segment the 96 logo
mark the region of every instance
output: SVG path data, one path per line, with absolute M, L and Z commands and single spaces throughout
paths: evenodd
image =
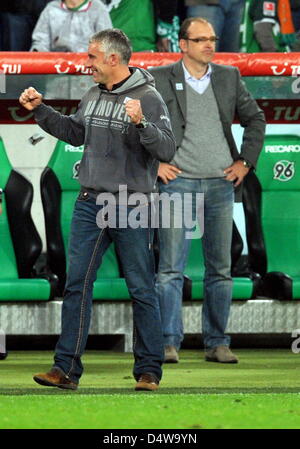
M 74 163 L 73 168 L 72 170 L 73 174 L 72 178 L 74 179 L 78 179 L 79 177 L 79 169 L 81 160 L 78 160 L 78 161 Z
M 293 178 L 293 177 L 295 173 L 295 166 L 294 162 L 289 161 L 285 160 L 281 160 L 276 163 L 273 168 L 274 178 L 275 179 L 281 181 L 288 181 Z

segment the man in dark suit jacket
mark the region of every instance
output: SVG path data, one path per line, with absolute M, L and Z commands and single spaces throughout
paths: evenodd
M 231 261 L 230 253 L 231 245 L 234 195 L 241 201 L 241 182 L 250 169 L 254 168 L 263 144 L 265 125 L 264 115 L 253 98 L 245 87 L 237 68 L 212 63 L 217 38 L 211 24 L 202 18 L 189 18 L 183 22 L 179 36 L 179 42 L 183 57 L 179 62 L 150 70 L 156 81 L 156 86 L 168 107 L 177 145 L 177 150 L 171 163 L 161 163 L 159 168 L 160 192 L 180 194 L 184 198 L 187 193 L 194 194 L 192 208 L 196 211 L 195 194 L 204 192 L 204 232 L 202 240 L 205 264 L 204 299 L 202 317 L 202 330 L 204 341 L 206 360 L 227 363 L 238 363 L 238 358 L 229 350 L 230 338 L 225 334 L 232 296 Z M 181 304 L 183 280 L 183 274 L 189 251 L 190 241 L 185 225 L 166 228 L 161 226 L 159 230 L 160 256 L 157 284 L 165 342 L 165 362 L 178 362 L 178 350 L 183 337 L 181 314 Z M 236 114 L 244 131 L 240 154 L 238 151 L 231 130 L 231 126 Z M 173 215 L 182 213 L 174 208 Z

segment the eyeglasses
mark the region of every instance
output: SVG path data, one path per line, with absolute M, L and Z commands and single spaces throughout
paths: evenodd
M 219 37 L 215 36 L 214 36 L 207 38 L 208 37 L 191 38 L 184 38 L 184 40 L 187 40 L 192 41 L 196 43 L 204 43 L 209 41 L 213 43 L 216 43 L 219 39 Z

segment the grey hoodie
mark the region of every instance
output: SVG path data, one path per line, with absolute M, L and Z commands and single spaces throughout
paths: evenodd
M 34 29 L 32 36 L 32 43 L 31 50 L 43 52 L 54 51 L 59 52 L 86 52 L 91 35 L 108 28 L 112 28 L 112 23 L 106 6 L 99 0 L 91 0 L 76 11 L 69 10 L 61 0 L 54 0 L 48 4 L 42 12 Z
M 155 81 L 148 71 L 138 68 L 131 68 L 132 74 L 121 86 L 111 91 L 107 91 L 98 85 L 93 87 L 84 95 L 75 114 L 70 116 L 62 115 L 49 106 L 42 104 L 35 109 L 35 117 L 39 126 L 52 135 L 74 146 L 84 145 L 84 152 L 79 171 L 79 182 L 83 187 L 99 192 L 106 192 L 117 193 L 120 185 L 127 185 L 128 192 L 134 192 L 149 193 L 155 191 L 155 186 L 159 161 L 169 162 L 175 154 L 175 141 L 171 127 L 168 110 L 160 95 L 153 86 Z M 138 128 L 132 123 L 125 111 L 125 104 L 127 99 L 140 99 L 143 113 L 149 124 L 146 128 Z

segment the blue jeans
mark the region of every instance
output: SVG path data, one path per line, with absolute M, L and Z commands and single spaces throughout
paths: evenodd
M 204 193 L 204 233 L 202 239 L 205 266 L 204 287 L 204 297 L 202 313 L 202 333 L 205 348 L 211 348 L 221 345 L 230 345 L 230 338 L 225 333 L 229 315 L 232 296 L 231 257 L 231 248 L 233 215 L 234 191 L 232 183 L 222 178 L 202 179 L 191 179 L 178 177 L 167 184 L 160 183 L 160 193 L 165 192 L 170 195 L 176 192 L 182 194 L 194 192 Z M 160 226 L 159 231 L 160 259 L 156 285 L 159 300 L 165 345 L 172 345 L 179 349 L 183 336 L 183 330 L 181 313 L 182 299 L 183 275 L 188 256 L 191 240 L 186 238 L 186 227 L 177 227 L 164 228 Z M 196 216 L 195 203 L 195 198 L 193 198 L 193 216 Z
M 216 46 L 216 51 L 223 52 L 239 52 L 240 48 L 240 26 L 245 4 L 245 0 L 220 0 L 220 5 L 199 5 L 187 7 L 187 17 L 202 17 L 209 21 L 214 28 L 216 34 L 220 39 Z
M 113 227 L 99 228 L 96 222 L 96 216 L 103 206 L 97 205 L 95 199 L 86 194 L 80 193 L 75 205 L 72 221 L 69 246 L 69 265 L 62 309 L 62 327 L 61 334 L 55 349 L 54 366 L 59 367 L 72 380 L 77 383 L 83 372 L 81 357 L 85 348 L 90 324 L 93 294 L 93 285 L 103 256 L 110 243 L 114 242 L 121 263 L 128 289 L 132 298 L 134 331 L 133 350 L 135 360 L 133 374 L 136 379 L 143 373 L 148 372 L 153 373 L 160 381 L 162 374 L 161 366 L 163 362 L 163 339 L 158 301 L 155 290 L 155 268 L 152 242 L 154 234 L 150 228 Z M 120 215 L 120 207 L 126 207 L 121 205 L 117 210 L 117 220 Z

